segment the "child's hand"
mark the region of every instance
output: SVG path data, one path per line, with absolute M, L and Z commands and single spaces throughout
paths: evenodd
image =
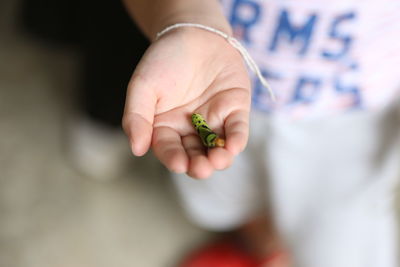
M 244 149 L 248 138 L 248 129 L 250 102 L 250 83 L 244 63 L 239 52 L 220 36 L 200 29 L 188 28 L 179 28 L 167 34 L 151 45 L 138 66 L 131 80 L 128 90 L 123 125 L 130 140 L 133 153 L 138 156 L 145 154 L 151 145 L 155 155 L 169 170 L 179 173 L 188 173 L 191 177 L 202 178 L 210 176 L 214 170 L 218 170 L 226 168 L 232 163 L 233 157 Z M 208 149 L 203 146 L 191 123 L 191 113 L 199 113 L 203 115 L 212 129 L 226 139 L 225 147 Z

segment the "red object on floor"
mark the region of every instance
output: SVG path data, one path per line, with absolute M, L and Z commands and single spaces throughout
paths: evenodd
M 257 259 L 246 251 L 240 243 L 234 240 L 230 239 L 223 239 L 223 240 L 210 244 L 196 251 L 188 256 L 178 267 L 259 267 L 283 255 L 283 252 L 278 251 L 269 257 L 261 261 Z

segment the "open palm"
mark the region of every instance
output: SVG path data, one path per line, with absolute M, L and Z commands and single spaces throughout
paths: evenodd
M 136 69 L 129 85 L 123 122 L 124 128 L 130 140 L 133 153 L 139 156 L 145 154 L 151 146 L 156 157 L 170 170 L 179 173 L 188 173 L 191 177 L 202 178 L 210 176 L 214 170 L 227 168 L 232 162 L 234 156 L 243 150 L 247 142 L 248 134 L 248 121 L 250 105 L 250 82 L 240 54 L 222 38 L 212 33 L 197 29 L 182 28 L 169 33 L 151 45 Z M 204 147 L 191 124 L 190 116 L 194 113 L 201 113 L 212 129 L 226 139 L 225 147 L 208 149 Z

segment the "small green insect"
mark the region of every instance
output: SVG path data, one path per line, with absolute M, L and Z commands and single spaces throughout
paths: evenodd
M 219 138 L 217 134 L 212 131 L 201 114 L 195 113 L 192 115 L 192 123 L 201 139 L 202 143 L 207 147 L 211 148 L 216 146 L 219 147 L 224 147 L 225 143 L 225 139 Z

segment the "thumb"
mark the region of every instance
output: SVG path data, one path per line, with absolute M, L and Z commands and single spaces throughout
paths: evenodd
M 134 74 L 129 84 L 126 98 L 125 107 L 122 124 L 125 132 L 128 136 L 133 154 L 137 156 L 143 156 L 149 149 L 151 143 L 155 110 L 155 106 L 157 102 L 157 98 L 149 83 L 141 75 Z

